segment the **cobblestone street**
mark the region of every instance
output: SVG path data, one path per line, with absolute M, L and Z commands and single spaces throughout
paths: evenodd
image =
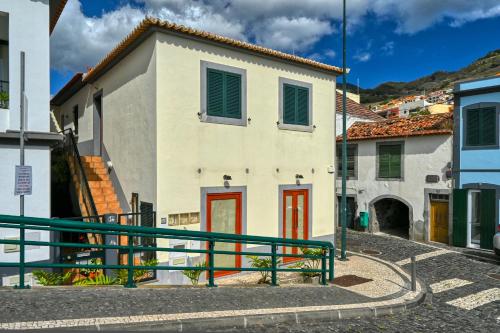
M 300 325 L 290 325 L 286 324 L 253 328 L 247 332 L 436 332 L 498 332 L 500 325 L 500 281 L 488 276 L 488 274 L 500 274 L 500 264 L 493 259 L 485 260 L 475 256 L 466 256 L 461 249 L 449 248 L 444 246 L 434 247 L 394 237 L 353 232 L 348 232 L 348 249 L 353 251 L 372 250 L 382 252 L 378 257 L 389 261 L 403 263 L 413 255 L 417 255 L 417 273 L 419 278 L 434 291 L 423 304 L 402 314 L 380 318 L 352 319 L 330 322 L 305 323 Z M 460 251 L 460 253 L 445 250 L 447 249 Z M 409 269 L 411 265 L 407 264 L 403 268 Z

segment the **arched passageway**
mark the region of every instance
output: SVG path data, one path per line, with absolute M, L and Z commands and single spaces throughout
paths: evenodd
M 409 207 L 401 201 L 394 198 L 384 198 L 377 201 L 373 204 L 376 220 L 378 223 L 379 231 L 400 237 L 409 238 L 410 219 L 410 214 Z

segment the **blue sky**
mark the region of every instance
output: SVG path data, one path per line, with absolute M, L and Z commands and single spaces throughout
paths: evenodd
M 340 0 L 310 0 L 306 1 L 270 0 L 70 0 L 51 38 L 51 93 L 56 93 L 71 77 L 76 71 L 83 71 L 97 62 L 147 14 L 202 29 L 257 43 L 334 65 L 341 66 Z M 387 81 L 409 81 L 438 70 L 457 70 L 490 51 L 500 48 L 500 2 L 492 0 L 349 0 L 348 67 L 352 69 L 348 79 L 353 84 L 359 79 L 361 87 L 370 88 Z

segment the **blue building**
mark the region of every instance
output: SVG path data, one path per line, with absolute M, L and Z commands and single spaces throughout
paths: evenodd
M 500 148 L 499 144 L 500 100 L 500 76 L 489 78 L 459 83 L 455 86 L 454 135 L 453 169 L 454 174 L 453 211 L 453 244 L 457 246 L 488 249 L 492 249 L 492 239 L 499 222 L 500 176 Z

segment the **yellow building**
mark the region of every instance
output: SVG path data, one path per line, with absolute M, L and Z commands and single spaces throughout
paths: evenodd
M 107 196 L 119 202 L 118 211 L 129 212 L 132 193 L 138 193 L 141 201 L 152 203 L 157 213 L 157 226 L 280 237 L 313 239 L 326 238 L 331 240 L 334 233 L 335 191 L 334 161 L 335 151 L 335 106 L 336 76 L 342 72 L 336 67 L 212 34 L 148 18 L 88 73 L 77 75 L 52 100 L 54 112 L 62 127 L 78 129 L 78 150 L 95 164 L 107 165 L 112 190 L 96 194 L 104 197 L 104 203 L 98 207 L 99 213 L 110 211 L 114 204 L 105 204 Z M 201 245 L 187 242 L 179 246 L 196 247 Z
M 427 107 L 428 111 L 432 114 L 439 114 L 452 112 L 453 108 L 453 106 L 452 105 L 444 104 L 434 104 Z

